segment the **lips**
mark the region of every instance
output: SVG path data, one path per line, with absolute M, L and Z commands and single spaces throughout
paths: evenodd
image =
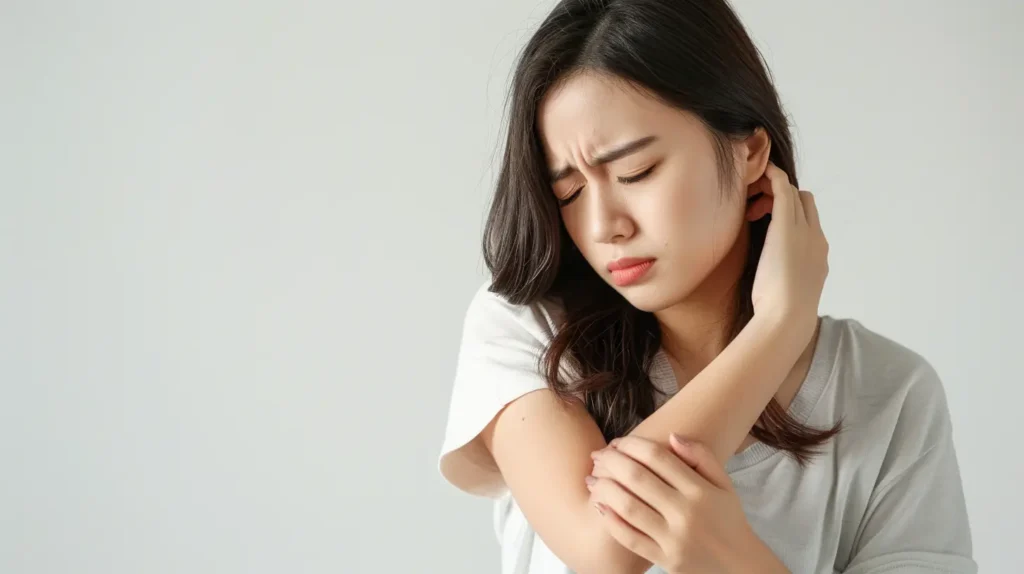
M 623 258 L 613 261 L 608 264 L 608 270 L 612 272 L 622 270 L 654 260 L 654 258 L 644 258 L 626 257 L 628 258 Z
M 613 282 L 618 286 L 626 286 L 638 281 L 644 276 L 654 263 L 655 258 L 624 258 L 612 262 L 608 266 Z

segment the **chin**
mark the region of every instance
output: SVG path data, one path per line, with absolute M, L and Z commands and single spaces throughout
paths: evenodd
M 657 281 L 631 286 L 621 287 L 616 290 L 632 305 L 642 311 L 653 313 L 670 307 L 685 299 L 685 295 L 681 295 L 674 290 L 659 286 Z

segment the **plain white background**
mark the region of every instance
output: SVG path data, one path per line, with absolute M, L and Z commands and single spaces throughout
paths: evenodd
M 502 105 L 514 55 L 553 3 L 530 0 L 424 2 L 8 1 L 0 9 L 0 569 L 10 573 L 495 572 L 498 562 L 488 503 L 454 491 L 436 473 L 463 312 L 484 273 L 478 244 L 501 145 Z M 766 56 L 795 127 L 802 187 L 815 191 L 832 252 L 821 312 L 850 317 L 925 354 L 946 381 L 978 560 L 984 573 L 1024 572 L 1017 533 L 1024 506 L 1019 440 L 1024 274 L 1022 177 L 1024 5 L 1010 0 L 821 2 L 736 0 L 735 6 Z

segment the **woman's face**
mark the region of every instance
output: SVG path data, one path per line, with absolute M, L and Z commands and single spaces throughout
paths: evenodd
M 595 271 L 638 309 L 654 312 L 686 300 L 721 267 L 730 267 L 734 283 L 746 257 L 746 246 L 738 240 L 745 229 L 747 186 L 762 175 L 745 173 L 758 163 L 748 158 L 757 145 L 767 148 L 767 138 L 761 130 L 745 142 L 731 143 L 738 175 L 733 188 L 722 189 L 712 135 L 694 115 L 662 103 L 609 76 L 586 71 L 566 81 L 546 95 L 538 111 L 538 126 L 552 180 L 552 192 L 559 201 L 562 218 L 571 239 Z

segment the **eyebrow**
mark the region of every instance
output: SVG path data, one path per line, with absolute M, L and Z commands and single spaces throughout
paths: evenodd
M 601 165 L 621 158 L 636 152 L 642 149 L 657 140 L 656 136 L 651 135 L 622 145 L 595 156 L 593 164 L 595 166 Z M 571 174 L 576 169 L 570 165 L 566 165 L 550 173 L 551 183 L 555 183 Z

